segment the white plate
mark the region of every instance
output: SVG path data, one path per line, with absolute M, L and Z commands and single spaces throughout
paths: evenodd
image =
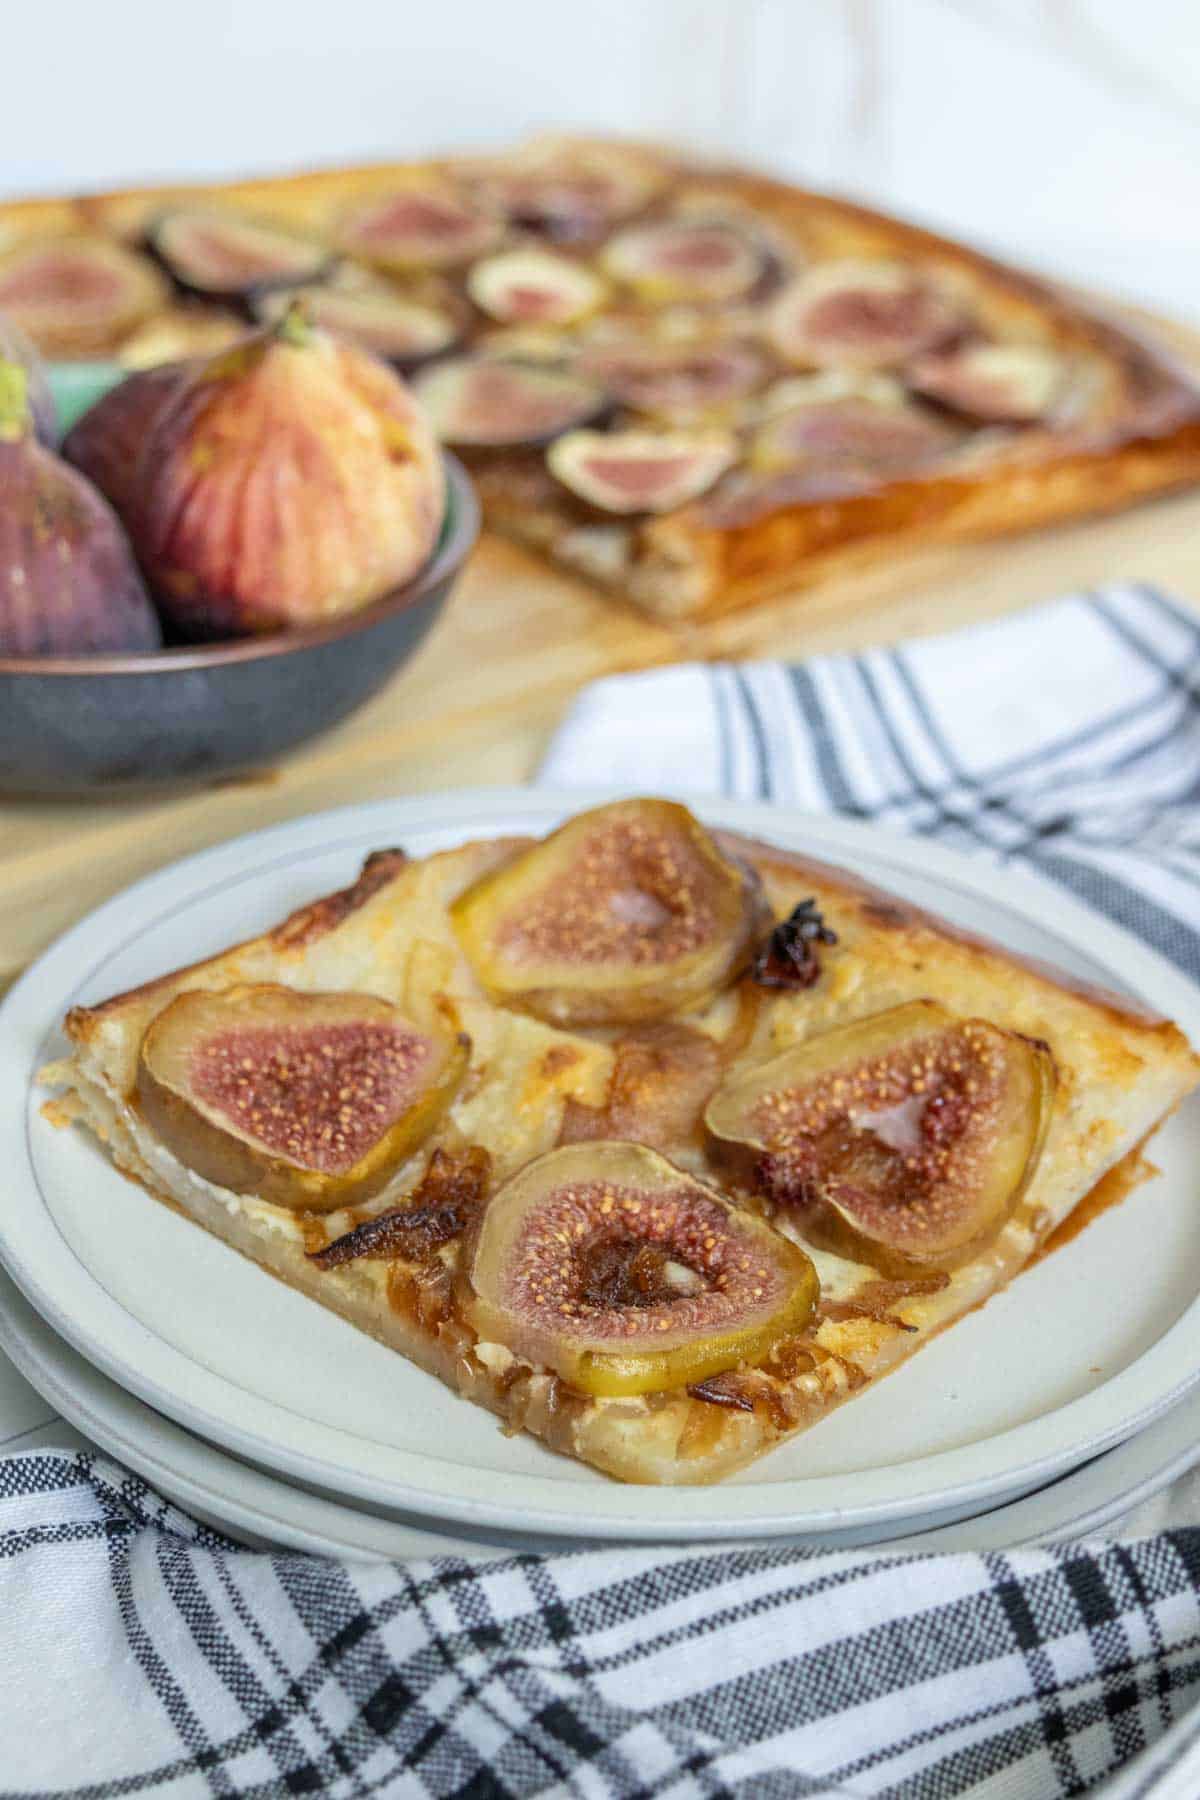
M 392 1559 L 451 1553 L 484 1562 L 518 1550 L 574 1547 L 574 1540 L 487 1534 L 449 1536 L 430 1521 L 371 1511 L 273 1475 L 226 1452 L 165 1419 L 89 1364 L 46 1324 L 7 1277 L 0 1272 L 0 1346 L 43 1397 L 82 1432 L 192 1514 L 258 1548 L 284 1547 L 322 1555 Z M 885 1545 L 888 1551 L 957 1552 L 1001 1550 L 1089 1535 L 1152 1497 L 1200 1461 L 1200 1391 L 1194 1391 L 1132 1439 L 1030 1495 L 975 1517 L 922 1531 L 916 1520 L 793 1540 L 807 1548 Z M 42 1428 L 38 1441 L 73 1444 L 83 1440 L 61 1425 Z
M 350 878 L 367 849 L 399 841 L 417 854 L 476 835 L 545 829 L 592 796 L 486 791 L 353 808 L 275 828 L 195 856 L 142 882 L 77 925 L 13 990 L 0 1013 L 0 1092 L 28 1098 L 0 1115 L 0 1157 L 13 1197 L 0 1230 L 0 1254 L 19 1285 L 56 1330 L 117 1381 L 190 1429 L 264 1465 L 361 1501 L 491 1529 L 600 1537 L 699 1539 L 840 1531 L 990 1504 L 1028 1490 L 1130 1435 L 1176 1400 L 1200 1373 L 1200 1209 L 1195 1206 L 1200 1106 L 1186 1104 L 1155 1143 L 1164 1179 L 1137 1192 L 1072 1245 L 923 1350 L 910 1366 L 717 1490 L 658 1490 L 619 1486 L 525 1438 L 504 1439 L 487 1413 L 457 1401 L 429 1377 L 259 1271 L 122 1179 L 86 1135 L 52 1131 L 40 1118 L 31 1072 L 57 1045 L 55 1022 L 70 1003 L 99 998 L 271 924 L 287 909 Z M 842 863 L 1015 948 L 1142 995 L 1200 1039 L 1200 995 L 1176 969 L 1066 897 L 918 840 L 896 840 L 863 826 L 716 801 L 699 809 L 712 819 Z

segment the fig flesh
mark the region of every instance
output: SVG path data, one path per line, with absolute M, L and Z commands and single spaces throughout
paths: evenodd
M 180 287 L 206 298 L 242 300 L 269 288 L 316 280 L 331 267 L 332 258 L 327 246 L 264 222 L 219 209 L 189 208 L 168 212 L 160 217 L 148 234 L 152 248 Z
M 254 304 L 255 315 L 266 325 L 279 320 L 293 303 L 300 302 L 312 325 L 348 340 L 404 371 L 452 348 L 461 337 L 460 324 L 445 310 L 413 300 L 385 286 L 349 289 L 316 284 L 283 289 L 257 298 Z
M 745 970 L 770 916 L 756 875 L 727 857 L 685 806 L 662 800 L 628 800 L 584 812 L 468 889 L 451 907 L 456 929 L 481 983 L 499 1000 L 561 1025 L 633 1023 L 679 1014 L 712 998 Z
M 1069 379 L 1069 366 L 1062 354 L 1043 346 L 1028 344 L 979 344 L 966 345 L 919 359 L 905 372 L 909 384 L 915 391 L 968 418 L 991 424 L 1029 424 L 1051 417 Z
M 363 1201 L 384 1187 L 396 1169 L 427 1137 L 452 1100 L 466 1070 L 469 1046 L 450 1009 L 419 1027 L 385 999 L 362 993 L 299 992 L 271 983 L 213 992 L 199 989 L 180 994 L 153 1019 L 140 1048 L 137 1079 L 137 1106 L 166 1147 L 192 1172 L 232 1192 L 251 1195 L 292 1210 L 326 1212 Z
M 447 359 L 414 379 L 414 389 L 442 442 L 464 448 L 492 448 L 544 444 L 567 431 L 604 414 L 610 402 L 601 388 L 583 376 L 539 363 L 482 356 Z
M 596 378 L 625 406 L 674 425 L 687 425 L 721 417 L 752 393 L 764 376 L 764 359 L 752 346 L 735 340 L 726 342 L 638 343 L 598 346 L 581 354 L 577 367 Z
M 581 1392 L 599 1396 L 627 1396 L 681 1387 L 766 1356 L 780 1339 L 804 1329 L 817 1303 L 818 1281 L 811 1259 L 756 1215 L 733 1205 L 646 1146 L 611 1140 L 563 1147 L 538 1157 L 497 1191 L 485 1208 L 469 1259 L 466 1314 L 479 1336 L 555 1373 Z
M 502 323 L 556 326 L 571 325 L 596 310 L 606 297 L 606 285 L 586 266 L 545 249 L 511 249 L 473 264 L 467 279 L 468 292 L 478 308 Z
M 414 577 L 433 549 L 444 511 L 444 474 L 437 446 L 423 414 L 401 379 L 375 356 L 310 328 L 294 309 L 274 326 L 211 358 L 190 364 L 150 424 L 125 515 L 140 561 L 172 622 L 187 637 L 226 637 L 313 625 L 358 610 Z
M 962 330 L 965 322 L 957 304 L 916 267 L 885 261 L 836 261 L 816 265 L 791 282 L 772 303 L 766 324 L 772 345 L 784 360 L 803 366 L 843 366 L 866 369 L 895 367 L 939 346 Z
M 1054 1061 L 1046 1045 L 979 1019 L 959 1019 L 932 1001 L 915 1001 L 813 1037 L 765 1063 L 734 1071 L 710 1101 L 705 1118 L 713 1137 L 759 1154 L 758 1178 L 767 1196 L 812 1241 L 881 1267 L 951 1269 L 991 1241 L 1011 1216 L 1036 1168 L 1050 1120 L 1056 1081 Z
M 727 223 L 677 220 L 631 226 L 615 235 L 605 248 L 602 260 L 606 272 L 650 302 L 700 301 L 713 302 L 736 299 L 754 288 L 763 272 L 764 260 L 756 246 L 743 234 Z
M 961 435 L 943 421 L 911 405 L 887 405 L 849 398 L 807 403 L 776 413 L 756 432 L 748 455 L 751 468 L 766 473 L 801 465 L 850 467 L 869 473 L 893 473 L 920 468 L 955 447 Z
M 620 514 L 668 512 L 689 502 L 707 491 L 734 462 L 737 448 L 732 437 L 723 431 L 668 432 L 631 429 L 607 433 L 580 428 L 561 437 L 551 446 L 546 460 L 551 473 L 577 496 L 605 511 Z
M 166 281 L 150 261 L 108 239 L 81 235 L 19 242 L 0 254 L 0 310 L 26 334 L 43 354 L 51 356 L 76 357 L 110 350 L 167 301 Z
M 449 268 L 469 262 L 492 248 L 503 234 L 503 222 L 495 213 L 476 206 L 447 184 L 408 187 L 367 201 L 354 208 L 343 221 L 337 237 L 342 249 L 384 269 L 402 273 L 414 270 Z
M 26 397 L 35 434 L 42 442 L 53 448 L 58 442 L 57 411 L 44 366 L 36 348 L 27 336 L 15 323 L 0 314 L 0 360 L 18 365 L 24 370 L 26 378 Z
M 105 498 L 80 474 L 35 438 L 27 402 L 25 370 L 15 363 L 0 361 L 0 640 L 0 657 L 148 652 L 161 646 L 160 627 L 120 522 Z
M 165 363 L 132 373 L 96 401 L 78 420 L 67 434 L 62 445 L 63 456 L 89 478 L 122 517 L 129 517 L 136 484 L 136 472 L 141 449 L 155 417 L 186 371 L 188 363 Z

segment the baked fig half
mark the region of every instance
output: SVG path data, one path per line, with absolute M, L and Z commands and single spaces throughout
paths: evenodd
M 484 1210 L 467 1262 L 465 1312 L 481 1340 L 500 1343 L 516 1355 L 554 1371 L 571 1386 L 593 1396 L 628 1396 L 687 1386 L 745 1363 L 760 1362 L 783 1337 L 802 1331 L 813 1315 L 820 1285 L 811 1259 L 758 1216 L 735 1206 L 646 1146 L 613 1140 L 566 1146 L 537 1157 L 495 1193 Z
M 688 503 L 708 490 L 735 461 L 737 447 L 731 435 L 720 430 L 674 432 L 633 429 L 611 432 L 579 429 L 560 437 L 549 449 L 547 463 L 552 475 L 579 497 L 604 511 L 620 514 L 667 512 Z
M 165 213 L 151 226 L 147 241 L 180 287 L 206 298 L 242 301 L 265 289 L 316 280 L 331 268 L 334 259 L 327 245 L 267 223 L 215 208 L 183 208 Z
M 746 969 L 770 917 L 756 874 L 727 857 L 685 806 L 664 800 L 636 799 L 612 803 L 578 815 L 540 842 L 468 888 L 450 909 L 458 934 L 481 983 L 497 999 L 560 1025 L 630 1023 L 671 1016 L 707 1002 Z
M 280 320 L 293 304 L 299 303 L 311 324 L 368 350 L 404 372 L 455 347 L 463 333 L 460 322 L 446 309 L 411 299 L 381 283 L 375 287 L 343 288 L 315 284 L 285 288 L 258 296 L 252 305 L 256 317 L 266 325 Z
M 1049 1125 L 1056 1084 L 1055 1064 L 1047 1045 L 977 1018 L 960 1019 L 933 1001 L 914 1001 L 814 1037 L 762 1064 L 734 1071 L 713 1097 L 704 1114 L 712 1136 L 756 1155 L 758 1182 L 772 1203 L 812 1241 L 877 1266 L 952 1268 L 988 1244 L 1010 1217 L 1035 1171 Z
M 962 435 L 946 422 L 912 404 L 884 405 L 863 398 L 807 402 L 775 414 L 756 432 L 750 447 L 748 462 L 756 470 L 768 472 L 804 464 L 817 466 L 848 465 L 870 472 L 894 473 L 922 467 L 955 447 Z
M 467 450 L 545 444 L 561 434 L 604 415 L 611 403 L 603 389 L 586 377 L 538 362 L 483 356 L 463 356 L 445 360 L 414 377 L 413 388 L 441 441 Z
M 909 386 L 922 395 L 967 418 L 990 424 L 1029 424 L 1050 418 L 1068 385 L 1071 373 L 1069 359 L 1049 347 L 1030 344 L 1000 344 L 972 343 L 920 358 L 905 372 Z
M 656 158 L 629 145 L 572 142 L 548 137 L 505 155 L 460 164 L 460 173 L 480 202 L 518 228 L 558 242 L 594 241 L 619 220 L 641 209 L 663 185 L 666 171 Z
M 720 418 L 744 401 L 764 380 L 765 364 L 761 353 L 750 344 L 735 340 L 710 342 L 686 340 L 682 342 L 606 344 L 583 351 L 576 366 L 601 382 L 624 406 L 673 425 L 688 425 Z
M 326 1212 L 363 1201 L 384 1187 L 395 1170 L 426 1138 L 453 1099 L 467 1067 L 469 1045 L 449 1007 L 418 1026 L 382 997 L 358 993 L 299 992 L 271 983 L 215 991 L 193 990 L 179 995 L 151 1022 L 139 1051 L 136 1104 L 167 1149 L 196 1174 L 218 1186 L 298 1211 Z
M 958 305 L 921 269 L 907 264 L 884 261 L 834 261 L 815 265 L 786 286 L 773 303 L 767 315 L 767 333 L 772 346 L 785 361 L 802 366 L 894 367 L 942 344 L 964 329 L 965 321 Z
M 385 269 L 403 274 L 414 270 L 452 268 L 471 261 L 493 248 L 504 234 L 504 221 L 494 212 L 476 204 L 451 186 L 432 182 L 426 185 L 407 187 L 362 202 L 348 212 L 337 231 L 339 248 Z
M 584 264 L 543 248 L 519 248 L 488 257 L 473 265 L 467 277 L 468 293 L 479 309 L 502 323 L 563 326 L 575 323 L 600 307 L 607 294 L 606 284 Z
M 44 355 L 76 357 L 110 350 L 167 301 L 168 287 L 162 275 L 150 260 L 105 238 L 82 234 L 20 242 L 0 253 L 0 311 L 24 331 Z
M 684 301 L 728 301 L 746 294 L 756 285 L 764 269 L 764 258 L 755 244 L 734 226 L 721 222 L 667 220 L 630 226 L 616 234 L 606 245 L 602 258 L 603 269 L 614 279 L 635 290 L 644 299 L 654 303 Z

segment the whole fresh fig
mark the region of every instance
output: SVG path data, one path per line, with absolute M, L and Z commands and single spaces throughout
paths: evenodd
M 57 411 L 41 357 L 32 342 L 20 328 L 4 314 L 0 314 L 0 357 L 17 364 L 25 370 L 27 381 L 27 399 L 36 435 L 43 442 L 52 446 L 58 441 Z
M 141 563 L 164 611 L 184 635 L 205 638 L 262 633 L 316 624 L 361 608 L 414 576 L 433 550 L 444 510 L 444 475 L 432 429 L 401 379 L 372 354 L 313 329 L 297 307 L 270 328 L 188 368 L 162 406 L 153 413 L 123 512 Z
M 105 499 L 84 478 L 34 437 L 24 368 L 0 358 L 0 655 L 17 657 L 62 654 L 150 651 L 161 644 L 159 624 L 118 519 Z

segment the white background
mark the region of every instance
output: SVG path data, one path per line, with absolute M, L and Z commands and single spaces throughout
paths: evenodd
M 12 0 L 4 28 L 5 101 L 0 153 L 0 193 L 100 187 L 188 173 L 216 175 L 504 141 L 539 126 L 563 124 L 666 135 L 707 148 L 727 147 L 792 175 L 866 195 L 1048 267 L 1200 318 L 1200 0 L 320 0 L 216 0 L 185 6 L 171 0 Z

